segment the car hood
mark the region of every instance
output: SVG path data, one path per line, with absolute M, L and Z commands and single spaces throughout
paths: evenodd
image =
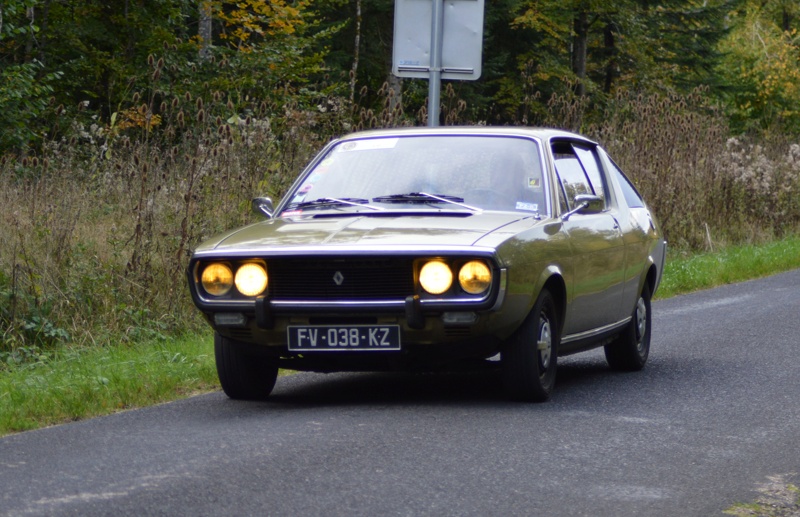
M 245 252 L 267 248 L 316 248 L 361 247 L 365 248 L 420 247 L 428 248 L 453 246 L 458 247 L 480 245 L 491 246 L 513 234 L 536 223 L 537 219 L 530 215 L 507 212 L 487 212 L 471 213 L 455 212 L 451 214 L 436 213 L 432 214 L 405 214 L 394 216 L 380 215 L 286 219 L 282 218 L 261 222 L 228 232 L 202 243 L 195 252 L 201 254 L 207 253 Z M 489 235 L 493 236 L 490 242 L 478 243 Z

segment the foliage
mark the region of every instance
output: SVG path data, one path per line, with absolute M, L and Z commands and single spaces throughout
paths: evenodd
M 726 54 L 718 72 L 729 86 L 726 103 L 735 130 L 745 130 L 755 128 L 767 129 L 773 127 L 790 131 L 795 134 L 800 130 L 800 34 L 785 22 L 787 17 L 800 15 L 800 9 L 797 4 L 774 1 L 750 6 L 741 12 L 736 12 L 733 21 L 735 28 L 720 47 Z M 787 9 L 779 18 L 774 15 L 776 4 L 780 4 Z
M 50 98 L 54 91 L 54 85 L 63 75 L 59 72 L 53 72 L 37 77 L 43 66 L 40 62 L 35 60 L 28 63 L 7 66 L 0 69 L 0 129 L 0 149 L 25 149 L 28 145 L 37 141 L 41 135 L 37 134 L 34 122 L 44 116 L 50 105 Z

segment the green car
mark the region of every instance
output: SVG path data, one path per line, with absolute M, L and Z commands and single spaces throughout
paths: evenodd
M 252 205 L 266 220 L 224 233 L 199 245 L 191 258 L 187 277 L 194 302 L 214 330 L 217 371 L 224 392 L 233 399 L 264 399 L 274 389 L 278 368 L 323 372 L 343 371 L 434 370 L 472 361 L 501 369 L 505 391 L 512 400 L 545 401 L 555 385 L 558 357 L 602 346 L 612 369 L 639 370 L 647 363 L 651 336 L 651 297 L 659 285 L 667 246 L 656 220 L 630 181 L 596 142 L 566 131 L 530 128 L 449 127 L 384 130 L 355 133 L 330 143 L 314 158 L 276 207 L 269 198 L 256 198 Z

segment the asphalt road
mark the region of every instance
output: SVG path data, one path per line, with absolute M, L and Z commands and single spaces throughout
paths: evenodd
M 237 403 L 215 393 L 146 409 L 0 438 L 0 515 L 366 515 L 715 516 L 734 503 L 754 500 L 757 486 L 777 474 L 798 485 L 800 476 L 800 270 L 765 279 L 655 302 L 651 360 L 642 373 L 611 373 L 599 351 L 563 359 L 553 400 L 545 404 L 529 405 L 503 401 L 497 374 L 489 372 L 440 375 L 300 374 L 279 379 L 273 400 L 265 403 Z

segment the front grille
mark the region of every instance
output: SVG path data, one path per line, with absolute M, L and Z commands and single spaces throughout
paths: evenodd
M 269 296 L 271 300 L 348 301 L 402 300 L 414 293 L 413 259 L 407 258 L 322 257 L 312 259 L 281 258 L 268 260 Z

